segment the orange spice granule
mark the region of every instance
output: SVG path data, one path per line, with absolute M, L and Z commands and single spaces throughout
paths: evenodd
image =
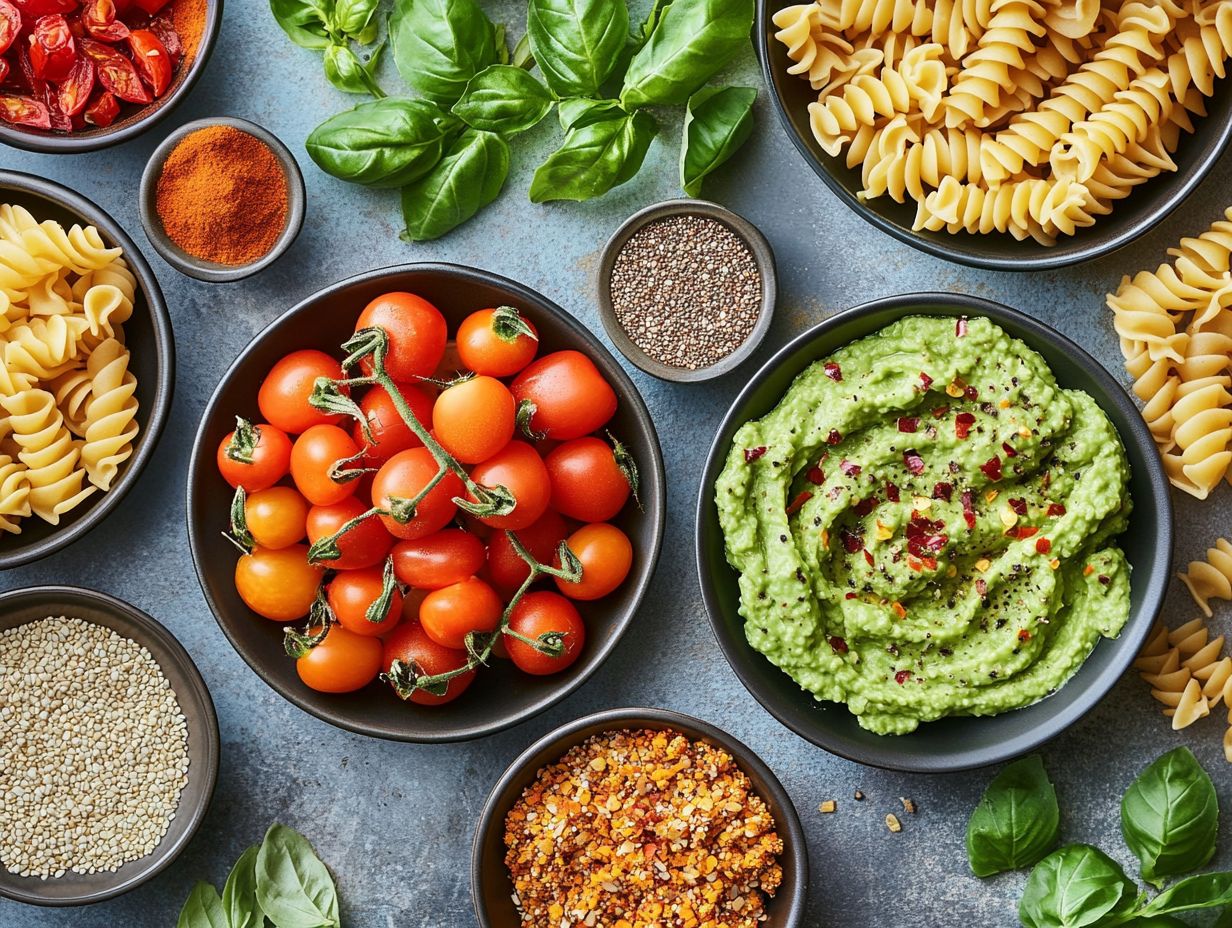
M 182 73 L 189 67 L 199 47 L 203 34 L 206 16 L 206 0 L 173 0 L 169 7 L 170 18 L 183 46 L 184 60 L 180 67 Z
M 766 897 L 774 895 L 783 877 L 777 858 L 784 848 L 770 811 L 728 752 L 672 731 L 608 731 L 572 748 L 556 763 L 542 769 L 509 812 L 505 824 L 506 858 L 523 926 L 566 928 L 598 926 L 609 928 L 754 928 L 764 916 Z

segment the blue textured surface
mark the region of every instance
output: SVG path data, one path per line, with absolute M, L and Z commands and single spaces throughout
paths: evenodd
M 302 152 L 310 128 L 349 102 L 325 83 L 316 54 L 296 48 L 281 35 L 262 3 L 230 0 L 218 48 L 202 81 L 181 109 L 146 136 L 105 152 L 73 157 L 23 154 L 0 146 L 0 164 L 62 181 L 101 203 L 144 245 L 136 210 L 136 185 L 149 152 L 173 127 L 194 118 L 229 113 L 272 129 L 300 158 L 310 194 L 306 227 L 289 254 L 258 277 L 232 285 L 208 285 L 180 276 L 145 247 L 163 285 L 175 324 L 179 378 L 171 423 L 141 483 L 104 525 L 69 550 L 0 578 L 0 588 L 68 581 L 125 597 L 169 626 L 196 659 L 218 706 L 224 750 L 217 793 L 205 825 L 176 864 L 145 887 L 110 903 L 74 911 L 39 910 L 0 900 L 0 928 L 169 928 L 195 880 L 222 882 L 232 861 L 276 819 L 304 831 L 337 875 L 347 926 L 473 926 L 468 890 L 469 844 L 479 807 L 501 770 L 527 744 L 559 723 L 600 708 L 638 704 L 675 708 L 718 723 L 758 751 L 790 790 L 805 824 L 813 863 L 808 926 L 1012 925 L 1021 875 L 979 881 L 966 872 L 964 822 L 992 771 L 933 778 L 880 772 L 831 757 L 783 729 L 748 697 L 717 651 L 703 612 L 693 562 L 692 520 L 704 454 L 722 413 L 755 366 L 794 334 L 831 313 L 877 296 L 936 288 L 990 297 L 1033 313 L 1077 340 L 1125 379 L 1103 296 L 1127 272 L 1156 265 L 1176 238 L 1204 229 L 1232 200 L 1232 157 L 1227 157 L 1183 208 L 1129 250 L 1078 269 L 1030 275 L 975 272 L 922 255 L 871 229 L 829 194 L 787 141 L 762 93 L 754 138 L 732 163 L 707 182 L 706 194 L 758 223 L 777 252 L 780 280 L 778 316 L 755 360 L 717 382 L 691 387 L 660 383 L 631 369 L 656 420 L 664 447 L 670 491 L 667 537 L 657 576 L 632 633 L 585 688 L 543 716 L 489 739 L 460 745 L 424 746 L 384 743 L 337 731 L 277 698 L 231 650 L 204 603 L 192 571 L 184 529 L 184 482 L 189 445 L 206 398 L 239 349 L 277 314 L 321 286 L 372 267 L 427 259 L 473 264 L 518 279 L 566 307 L 603 337 L 591 293 L 600 247 L 627 214 L 678 193 L 676 165 L 680 113 L 660 114 L 661 132 L 639 177 L 601 200 L 581 205 L 532 206 L 524 195 L 534 168 L 560 136 L 554 117 L 514 143 L 514 173 L 502 197 L 473 222 L 436 244 L 401 243 L 397 194 L 348 186 L 322 175 Z M 1172 733 L 1142 683 L 1127 677 L 1101 707 L 1044 751 L 1062 800 L 1064 838 L 1098 843 L 1128 864 L 1116 819 L 1120 793 L 1141 767 L 1174 744 L 1188 743 L 1213 774 L 1225 805 L 1232 802 L 1232 779 L 1219 747 L 1223 720 L 1211 718 L 1180 735 Z M 1178 562 L 1195 557 L 1229 527 L 1227 487 L 1210 503 L 1178 499 Z M 492 17 L 522 31 L 522 3 L 486 3 Z M 1165 616 L 1174 623 L 1196 612 L 1177 582 Z M 761 85 L 750 52 L 729 82 Z M 1232 838 L 1225 837 L 1216 865 L 1232 866 Z M 839 800 L 838 814 L 821 816 L 816 806 L 827 797 Z M 899 812 L 904 831 L 889 834 L 882 817 Z M 918 815 L 902 815 L 901 795 L 916 800 Z M 400 83 L 388 65 L 383 80 L 388 89 Z M 850 801 L 857 786 L 868 799 Z

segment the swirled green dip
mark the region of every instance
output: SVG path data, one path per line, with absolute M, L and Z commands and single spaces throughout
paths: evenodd
M 1062 389 L 1041 356 L 985 318 L 908 317 L 838 350 L 800 374 L 771 413 L 740 428 L 714 490 L 729 563 L 739 572 L 741 610 L 749 643 L 821 700 L 846 703 L 865 729 L 884 734 L 911 732 L 922 722 L 950 715 L 991 715 L 1030 704 L 1054 692 L 1079 668 L 1101 636 L 1116 637 L 1129 617 L 1129 566 L 1115 540 L 1130 515 L 1128 460 L 1118 434 L 1094 399 L 1082 391 Z

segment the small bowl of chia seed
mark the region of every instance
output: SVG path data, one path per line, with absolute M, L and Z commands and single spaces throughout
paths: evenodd
M 691 382 L 707 380 L 732 371 L 752 354 L 768 330 L 776 301 L 776 279 L 773 253 L 761 230 L 740 216 L 713 202 L 676 198 L 647 207 L 631 216 L 611 237 L 603 251 L 598 274 L 598 300 L 602 322 L 610 339 L 628 360 L 647 373 L 668 381 Z

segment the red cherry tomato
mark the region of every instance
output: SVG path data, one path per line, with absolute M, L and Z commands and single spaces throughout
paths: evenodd
M 355 634 L 338 625 L 332 625 L 324 640 L 296 660 L 296 668 L 301 681 L 314 690 L 327 693 L 346 693 L 361 689 L 376 678 L 381 669 L 382 645 L 378 639 Z M 318 634 L 320 626 L 309 629 L 310 634 Z
M 553 578 L 560 592 L 572 600 L 596 600 L 611 593 L 623 583 L 631 568 L 633 553 L 632 545 L 625 533 L 615 526 L 605 523 L 595 523 L 581 527 L 568 538 L 568 546 L 582 564 L 582 579 L 573 584 L 558 578 Z M 559 559 L 553 565 L 560 567 Z
M 155 34 L 166 50 L 171 60 L 173 69 L 178 66 L 183 56 L 183 46 L 180 36 L 170 20 L 163 16 L 153 16 L 147 24 L 148 29 Z
M 274 486 L 249 495 L 244 503 L 246 527 L 258 546 L 271 549 L 279 549 L 301 541 L 305 536 L 306 522 L 309 506 L 306 500 L 292 487 Z
M 22 17 L 17 7 L 7 0 L 0 0 L 0 55 L 6 53 L 22 29 Z
M 503 486 L 513 493 L 516 503 L 514 510 L 506 515 L 482 517 L 479 521 L 496 528 L 516 530 L 530 525 L 540 518 L 548 507 L 551 491 L 550 479 L 545 465 L 533 447 L 525 442 L 515 440 L 509 442 L 500 452 L 474 467 L 470 473 L 472 480 L 481 486 L 491 488 Z
M 420 440 L 405 422 L 387 391 L 383 387 L 375 386 L 364 395 L 359 405 L 369 425 L 372 442 L 368 443 L 358 421 L 353 425 L 352 434 L 355 441 L 364 449 L 366 462 L 379 465 L 398 452 L 423 445 Z M 433 426 L 433 398 L 422 388 L 411 384 L 397 383 L 398 390 L 424 428 L 430 431 Z
M 76 43 L 65 18 L 60 14 L 42 16 L 36 21 L 29 37 L 29 48 L 31 64 L 35 75 L 42 80 L 58 83 L 67 77 L 78 57 Z
M 387 332 L 388 348 L 385 360 L 386 371 L 395 380 L 412 381 L 416 378 L 432 376 L 444 351 L 447 338 L 447 327 L 444 318 L 436 307 L 426 300 L 414 294 L 403 292 L 391 292 L 375 298 L 362 311 L 356 323 L 356 331 L 378 326 Z M 367 358 L 360 364 L 365 373 L 371 373 L 371 360 Z
M 125 40 L 129 35 L 129 28 L 117 18 L 117 11 L 113 0 L 86 0 L 82 8 L 81 22 L 86 31 L 91 37 L 100 41 L 113 43 Z
M 258 406 L 266 420 L 291 434 L 299 434 L 316 424 L 337 424 L 343 420 L 343 416 L 327 414 L 311 406 L 309 400 L 317 378 L 341 379 L 343 375 L 340 363 L 323 352 L 309 349 L 294 352 L 277 361 L 261 384 L 258 393 Z
M 504 638 L 506 648 L 515 665 L 524 672 L 534 675 L 546 675 L 563 671 L 575 662 L 585 642 L 585 629 L 578 611 L 567 599 L 554 592 L 532 592 L 524 596 L 514 608 L 509 625 L 512 630 L 527 638 L 535 640 L 548 633 L 563 634 L 563 652 L 557 656 L 551 656 L 543 653 L 525 642 L 506 634 Z
M 525 560 L 517 554 L 504 531 L 493 533 L 489 539 L 487 549 L 487 569 L 489 579 L 498 590 L 508 598 L 525 582 L 530 570 Z M 549 509 L 533 524 L 516 532 L 519 541 L 538 562 L 549 565 L 553 563 L 559 543 L 565 539 L 568 533 L 566 522 L 558 513 Z
M 511 390 L 520 407 L 526 402 L 534 406 L 528 423 L 534 432 L 548 438 L 563 440 L 581 437 L 597 430 L 610 420 L 617 407 L 617 398 L 611 387 L 590 359 L 578 351 L 566 350 L 552 353 L 537 360 L 520 373 L 511 384 Z
M 631 492 L 630 478 L 622 469 L 612 446 L 599 438 L 583 437 L 563 443 L 547 454 L 545 462 L 552 484 L 551 506 L 564 515 L 585 522 L 603 522 L 615 517 L 624 506 Z
M 474 312 L 464 319 L 457 332 L 457 348 L 460 359 L 466 368 L 478 374 L 496 377 L 509 377 L 519 372 L 532 361 L 538 349 L 538 335 L 534 325 L 513 307 L 503 306 L 495 309 L 485 309 Z
M 516 404 L 508 388 L 495 378 L 481 375 L 446 388 L 436 399 L 432 416 L 436 438 L 447 451 L 462 463 L 475 464 L 489 459 L 507 445 L 514 433 Z
M 386 530 L 379 517 L 374 514 L 362 520 L 337 539 L 340 557 L 332 559 L 322 559 L 318 562 L 328 568 L 343 570 L 370 567 L 380 563 L 384 560 L 394 540 Z M 347 523 L 367 511 L 367 506 L 353 495 L 336 503 L 325 506 L 313 506 L 308 513 L 306 527 L 310 544 L 314 544 L 321 539 L 332 536 Z
M 119 114 L 120 108 L 117 98 L 109 91 L 103 91 L 95 97 L 87 107 L 83 114 L 84 121 L 102 128 L 111 125 Z
M 307 562 L 307 547 L 300 545 L 291 545 L 280 549 L 255 548 L 252 552 L 241 556 L 237 562 L 235 570 L 236 589 L 241 598 L 252 611 L 268 619 L 284 623 L 295 621 L 309 613 L 325 569 Z
M 487 583 L 473 576 L 457 583 L 429 592 L 420 605 L 419 620 L 424 632 L 435 642 L 449 648 L 464 649 L 466 636 L 471 631 L 492 632 L 499 624 L 503 609 L 501 599 Z
M 11 124 L 43 129 L 52 128 L 51 113 L 47 105 L 41 101 L 28 97 L 14 94 L 0 93 L 0 119 Z
M 291 441 L 281 430 L 264 423 L 255 425 L 240 419 L 236 430 L 228 434 L 220 444 L 216 457 L 219 472 L 232 487 L 242 486 L 249 494 L 272 486 L 289 472 L 292 447 Z
M 56 102 L 59 109 L 65 116 L 75 116 L 81 113 L 86 107 L 95 82 L 95 69 L 91 60 L 83 56 L 78 58 L 68 76 L 56 89 Z
M 485 549 L 482 541 L 474 535 L 461 529 L 452 528 L 414 540 L 401 541 L 394 545 L 392 553 L 395 574 L 400 582 L 419 589 L 434 590 L 457 583 L 478 572 L 484 564 Z
M 170 57 L 166 49 L 154 33 L 145 28 L 131 31 L 128 37 L 128 42 L 137 72 L 153 92 L 153 96 L 157 99 L 165 93 L 171 82 L 173 69 Z
M 298 437 L 293 445 L 289 469 L 297 488 L 313 505 L 331 505 L 353 494 L 357 486 L 356 480 L 337 481 L 330 476 L 335 464 L 358 454 L 358 449 L 348 433 L 335 425 L 314 425 Z
M 442 674 L 465 666 L 468 659 L 466 652 L 441 646 L 429 638 L 418 623 L 403 622 L 385 640 L 382 662 L 384 672 L 389 672 L 394 661 L 399 661 L 416 666 L 422 673 L 430 675 Z M 417 689 L 409 698 L 411 702 L 422 705 L 440 705 L 451 701 L 461 695 L 473 681 L 476 672 L 471 670 L 449 681 L 445 694 L 439 696 Z
M 372 501 L 374 505 L 386 511 L 390 510 L 392 499 L 408 501 L 416 497 L 436 475 L 440 467 L 427 449 L 420 447 L 398 453 L 383 465 L 373 480 Z M 463 495 L 465 488 L 460 478 L 450 471 L 440 481 L 417 505 L 414 516 L 404 523 L 399 523 L 393 515 L 382 515 L 381 519 L 388 531 L 396 537 L 404 539 L 417 539 L 438 531 L 445 527 L 454 516 L 457 508 L 452 499 Z
M 83 52 L 89 56 L 95 64 L 99 82 L 119 99 L 134 103 L 149 104 L 153 99 L 141 80 L 135 67 L 130 60 L 110 46 L 92 39 L 82 39 L 80 44 Z
M 393 629 L 402 618 L 403 597 L 395 584 L 391 596 L 382 613 L 373 621 L 369 614 L 380 600 L 383 590 L 383 570 L 379 566 L 362 569 L 339 571 L 326 587 L 327 597 L 331 609 L 343 628 L 358 635 L 369 636 L 383 635 Z

